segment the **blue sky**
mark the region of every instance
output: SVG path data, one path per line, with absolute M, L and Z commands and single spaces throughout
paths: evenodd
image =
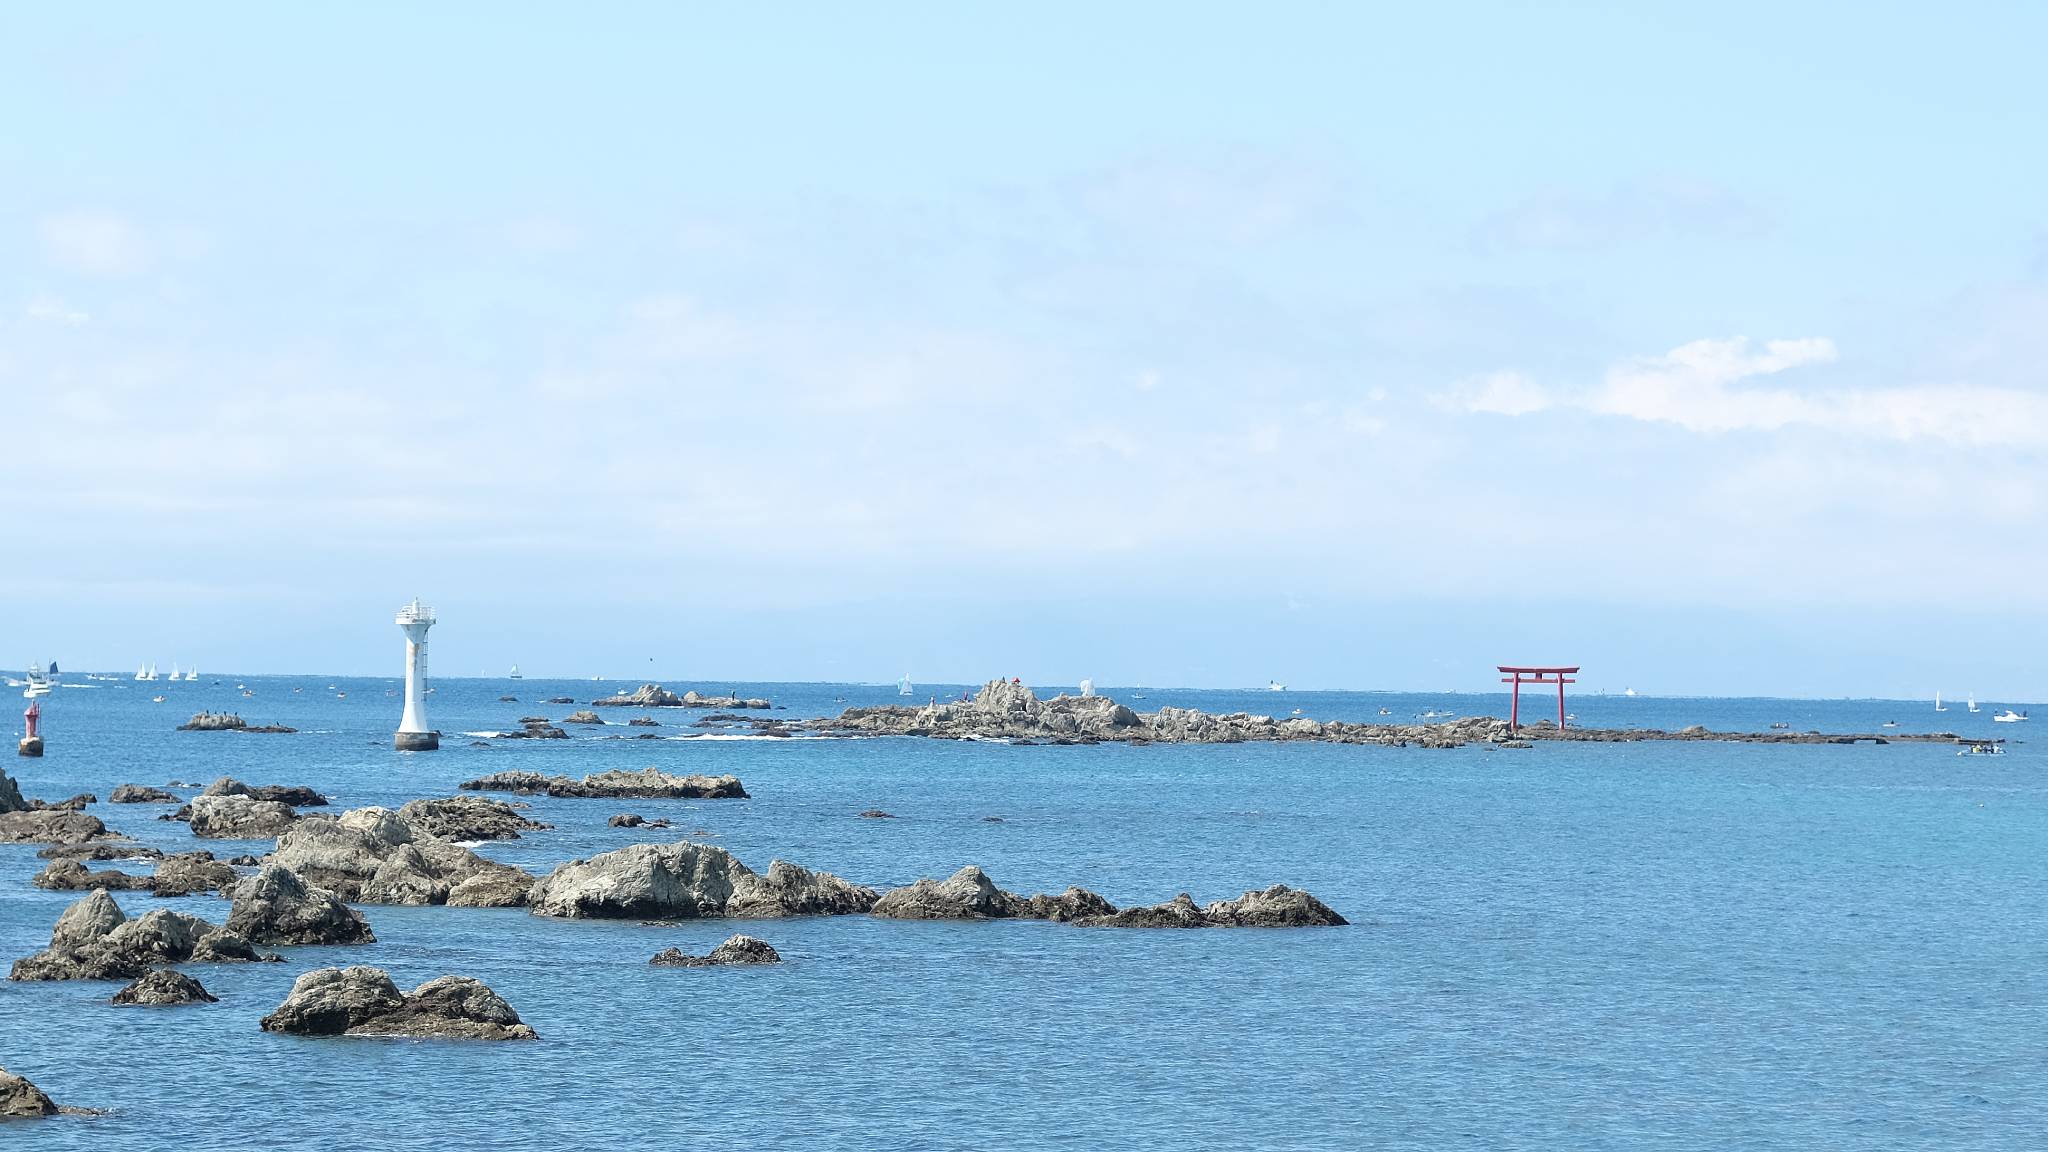
M 440 606 L 436 669 L 719 678 L 972 680 L 1005 673 L 1052 682 L 1484 689 L 1498 661 L 1582 662 L 1590 686 L 1665 691 L 2046 698 L 2048 207 L 2039 148 L 2041 8 L 2021 4 L 1790 10 L 1776 5 L 1173 6 L 783 7 L 774 16 L 655 5 L 544 13 L 508 5 L 23 9 L 0 20 L 0 368 L 16 514 L 0 557 L 0 661 L 45 654 L 84 667 L 179 659 L 222 670 L 395 671 L 394 608 L 416 593 Z

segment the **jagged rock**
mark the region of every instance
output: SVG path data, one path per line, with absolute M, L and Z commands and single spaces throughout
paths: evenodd
M 639 814 L 626 813 L 615 815 L 608 820 L 608 827 L 621 828 L 632 828 L 644 825 L 647 821 Z
M 228 863 L 218 861 L 210 851 L 197 850 L 164 857 L 158 862 L 150 887 L 154 894 L 161 897 L 174 897 L 219 892 L 223 894 L 239 882 L 239 876 Z
M 591 701 L 594 706 L 684 707 L 683 698 L 656 684 L 644 684 L 634 692 Z
M 1082 888 L 1071 886 L 1058 896 L 1035 895 L 1024 901 L 1016 913 L 1019 918 L 1042 919 L 1058 922 L 1070 922 L 1092 917 L 1115 915 L 1117 907 L 1098 894 Z
M 859 812 L 857 815 L 862 818 L 875 819 L 895 819 L 896 817 L 891 813 L 877 809 L 870 809 Z
M 82 979 L 132 979 L 159 965 L 172 963 L 250 961 L 265 959 L 241 934 L 180 913 L 158 908 L 130 921 L 105 889 L 99 889 L 67 908 L 55 924 L 48 949 L 15 962 L 8 978 L 19 982 Z
M 547 722 L 528 722 L 518 731 L 507 731 L 495 733 L 495 738 L 509 740 L 548 739 L 569 739 L 566 731 Z
M 0 815 L 23 811 L 29 807 L 20 790 L 19 786 L 4 770 L 0 770 Z
M 256 875 L 240 882 L 234 891 L 227 928 L 255 943 L 292 944 L 342 944 L 374 942 L 375 937 L 365 919 L 328 890 L 310 886 L 289 868 L 274 863 L 263 867 Z
M 177 731 L 221 731 L 242 729 L 247 727 L 246 723 L 238 714 L 202 712 L 196 714 L 187 722 L 178 726 Z
M 20 810 L 0 814 L 0 843 L 29 843 L 72 844 L 117 837 L 97 818 L 87 813 L 67 810 Z
M 163 854 L 159 849 L 130 841 L 100 840 L 83 843 L 63 843 L 49 845 L 38 850 L 36 856 L 45 859 L 68 859 L 82 861 L 138 860 L 162 858 Z
M 638 727 L 660 727 L 660 722 L 651 717 L 642 716 L 629 719 L 628 725 Z
M 178 803 L 180 798 L 169 792 L 156 787 L 131 784 L 123 784 L 116 787 L 111 794 L 110 802 L 116 804 L 143 803 Z
M 1152 928 L 1201 928 L 1210 926 L 1208 919 L 1189 894 L 1183 892 L 1172 901 L 1159 905 L 1128 908 L 1115 913 L 1083 919 L 1077 922 L 1087 926 Z
M 968 864 L 943 882 L 921 879 L 909 886 L 890 890 L 882 894 L 870 910 L 874 916 L 894 919 L 983 919 L 1016 916 L 1018 898 L 1000 890 L 980 868 Z
M 584 709 L 572 713 L 564 719 L 565 723 L 603 726 L 606 722 L 603 718 L 593 711 Z
M 476 796 L 410 800 L 398 809 L 397 815 L 416 835 L 456 841 L 519 839 L 521 831 L 545 830 L 553 826 L 524 817 L 504 802 Z
M 9 1119 L 46 1117 L 58 1114 L 60 1109 L 52 1100 L 32 1083 L 0 1067 L 0 1118 Z
M 705 775 L 675 776 L 650 768 L 635 772 L 615 770 L 585 776 L 581 781 L 560 775 L 552 777 L 529 771 L 505 771 L 460 784 L 461 791 L 500 791 L 526 794 L 541 793 L 556 797 L 589 798 L 684 799 L 748 798 L 737 776 L 714 777 Z
M 266 839 L 278 836 L 291 827 L 299 815 L 291 805 L 279 801 L 258 799 L 242 794 L 201 794 L 180 810 L 189 821 L 194 835 L 203 838 L 226 839 Z
M 217 1002 L 218 998 L 209 993 L 197 980 L 171 969 L 156 969 L 141 976 L 113 996 L 112 1004 L 119 1005 L 163 1006 Z
M 272 862 L 294 871 L 309 882 L 332 891 L 344 899 L 373 903 L 503 906 L 532 885 L 532 877 L 513 866 L 486 859 L 452 841 L 419 834 L 415 826 L 387 808 L 353 809 L 338 818 L 306 817 L 279 839 Z
M 95 889 L 120 890 L 149 890 L 154 886 L 150 877 L 133 875 L 117 870 L 92 872 L 83 863 L 68 859 L 55 859 L 31 880 L 32 884 L 38 888 L 61 891 L 91 891 Z
M 658 966 L 699 967 L 722 965 L 746 965 L 779 963 L 781 958 L 774 948 L 763 940 L 742 934 L 736 934 L 723 941 L 706 956 L 700 957 L 683 953 L 678 949 L 670 948 L 654 956 L 649 963 Z
M 317 790 L 307 786 L 267 785 L 253 786 L 244 784 L 230 777 L 222 777 L 206 787 L 201 796 L 243 796 L 258 800 L 282 803 L 296 807 L 327 806 L 328 799 Z
M 534 885 L 531 902 L 533 914 L 577 918 L 669 919 L 730 916 L 761 917 L 859 912 L 874 905 L 873 890 L 781 861 L 772 862 L 767 876 L 754 873 L 729 853 L 714 846 L 684 841 L 667 845 L 635 845 L 559 866 Z
M 1346 920 L 1311 894 L 1282 885 L 1273 885 L 1264 890 L 1250 890 L 1234 900 L 1218 901 L 1207 905 L 1204 911 L 1209 922 L 1218 926 L 1258 927 L 1293 927 L 1338 926 L 1347 924 Z
M 324 968 L 300 975 L 283 1004 L 261 1021 L 263 1031 L 308 1035 L 372 1035 L 487 1040 L 534 1039 L 536 1034 L 501 997 L 480 982 L 465 976 L 444 976 L 418 986 L 409 994 L 401 993 L 382 969 L 352 966 L 346 969 Z
M 1167 903 L 1083 918 L 1077 922 L 1089 926 L 1156 928 L 1250 927 L 1303 927 L 1344 925 L 1348 921 L 1307 892 L 1276 885 L 1264 890 L 1252 890 L 1235 899 L 1215 902 L 1200 908 L 1186 892 Z
M 61 801 L 49 802 L 38 799 L 29 801 L 30 809 L 34 811 L 65 812 L 82 812 L 89 804 L 97 803 L 98 797 L 89 793 L 80 793 Z

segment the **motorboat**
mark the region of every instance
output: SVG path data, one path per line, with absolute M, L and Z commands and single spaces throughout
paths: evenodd
M 1269 680 L 1267 687 L 1267 691 L 1279 692 L 1286 691 L 1286 685 L 1276 680 Z
M 1993 717 L 1994 722 L 2007 723 L 2023 722 L 2029 718 L 2025 712 L 2016 712 L 2011 709 L 2007 710 Z

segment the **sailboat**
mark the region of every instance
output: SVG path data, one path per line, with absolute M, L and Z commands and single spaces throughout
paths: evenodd
M 195 682 L 199 680 L 199 674 L 196 667 L 185 673 L 183 680 L 190 682 Z
M 159 679 L 159 675 L 153 662 L 147 666 L 146 674 L 139 678 L 149 681 L 155 681 Z
M 137 681 L 143 681 L 150 678 L 147 671 L 147 666 L 139 663 L 137 672 L 134 678 Z
M 1966 695 L 1967 709 L 1968 712 L 1975 713 L 1980 710 L 1974 700 L 1974 695 L 1971 693 Z
M 171 681 L 179 681 L 183 679 L 182 673 L 179 670 L 177 663 L 174 660 L 173 668 L 168 678 Z
M 515 663 L 511 668 L 508 674 L 508 678 L 516 680 L 523 679 L 518 667 Z
M 1934 710 L 1937 712 L 1944 712 L 1947 710 L 1941 701 L 1940 691 L 1936 691 L 1934 699 Z
M 898 692 L 899 696 L 910 696 L 914 695 L 914 691 L 912 683 L 907 673 L 899 683 L 899 687 Z

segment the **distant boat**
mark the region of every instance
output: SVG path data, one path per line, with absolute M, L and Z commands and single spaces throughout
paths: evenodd
M 1381 707 L 1376 714 L 1383 716 L 1391 715 L 1391 710 L 1386 707 Z
M 508 678 L 516 680 L 523 679 L 518 667 L 515 663 L 511 668 L 508 674 Z
M 1938 712 L 1944 712 L 1948 709 L 1942 703 L 1939 691 L 1936 691 L 1934 699 L 1934 711 Z
M 1287 690 L 1286 685 L 1276 680 L 1269 680 L 1267 687 L 1267 691 L 1279 692 Z
M 53 661 L 48 665 L 47 674 L 50 679 L 54 680 L 60 675 L 57 662 Z
M 159 703 L 165 702 L 166 698 L 162 695 L 157 695 L 152 698 L 152 702 Z
M 151 678 L 146 664 L 139 664 L 137 672 L 133 678 L 137 681 L 145 681 Z
M 184 679 L 179 670 L 176 662 L 174 660 L 173 668 L 167 679 L 174 682 Z
M 1899 727 L 1898 722 L 1894 720 L 1888 720 L 1881 725 L 1881 727 L 1889 729 Z
M 914 695 L 914 689 L 911 681 L 907 674 L 906 674 L 899 683 L 898 690 L 898 696 L 910 696 Z
M 1973 713 L 1979 712 L 1979 708 L 1975 702 L 1973 693 L 1966 695 L 1967 711 Z
M 200 678 L 199 673 L 196 668 L 187 671 L 183 678 L 186 682 L 197 682 Z
M 1626 697 L 1634 697 L 1639 694 L 1631 687 L 1625 689 L 1623 695 Z
M 2025 712 L 2016 712 L 2011 709 L 2005 711 L 1993 717 L 1993 721 L 2004 723 L 2023 722 L 2029 718 Z
M 1080 692 L 1083 697 L 1093 697 L 1095 693 L 1092 679 L 1085 678 L 1079 683 Z
M 1303 714 L 1303 710 L 1300 708 L 1295 708 L 1290 715 L 1299 716 Z

